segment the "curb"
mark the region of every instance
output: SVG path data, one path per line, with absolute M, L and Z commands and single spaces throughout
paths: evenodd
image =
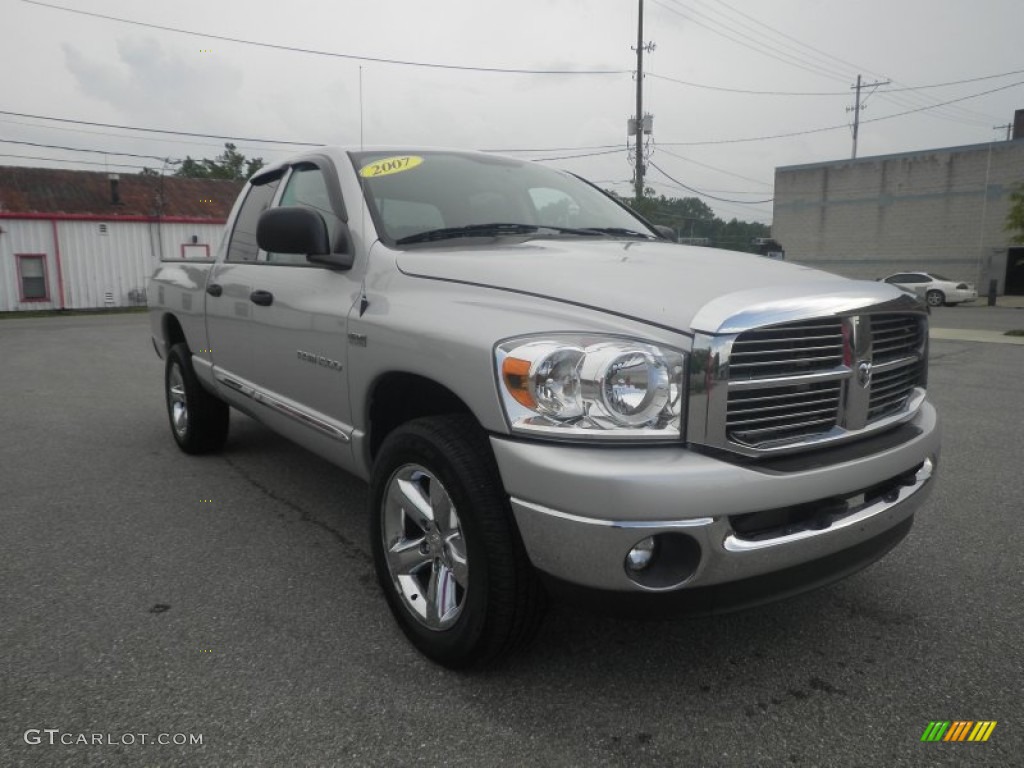
M 1008 336 L 999 331 L 935 328 L 929 328 L 929 339 L 936 340 L 967 341 L 989 343 L 996 343 L 1016 345 L 1024 345 L 1024 337 L 1018 336 Z

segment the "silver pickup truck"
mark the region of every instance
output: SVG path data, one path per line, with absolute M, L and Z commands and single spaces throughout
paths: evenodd
M 459 668 L 493 661 L 531 638 L 551 592 L 569 592 L 648 611 L 716 612 L 799 592 L 847 575 L 882 556 L 906 535 L 938 465 L 939 433 L 936 412 L 926 398 L 928 342 L 926 307 L 891 285 L 847 279 L 746 254 L 678 245 L 612 198 L 577 176 L 491 154 L 433 150 L 349 150 L 322 148 L 264 170 L 250 180 L 232 210 L 222 243 L 211 261 L 163 261 L 148 287 L 154 347 L 166 362 L 165 391 L 172 435 L 184 452 L 199 454 L 224 448 L 231 406 L 370 483 L 370 540 L 380 584 L 398 624 L 419 650 L 441 664 Z

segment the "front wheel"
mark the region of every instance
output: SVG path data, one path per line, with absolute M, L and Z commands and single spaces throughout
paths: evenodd
M 523 546 L 485 434 L 470 417 L 453 415 L 419 419 L 402 426 L 386 438 L 375 463 L 371 491 L 371 542 L 377 576 L 392 612 L 404 633 L 422 653 L 438 663 L 453 668 L 480 666 L 496 660 L 529 641 L 539 625 L 546 600 Z
M 189 454 L 201 454 L 219 450 L 227 439 L 229 425 L 229 406 L 202 388 L 191 365 L 191 354 L 186 344 L 178 343 L 171 347 L 167 357 L 165 372 L 165 397 L 172 434 L 180 449 Z
M 934 307 L 942 306 L 945 302 L 945 296 L 943 292 L 938 290 L 929 290 L 926 294 L 926 301 L 929 306 Z

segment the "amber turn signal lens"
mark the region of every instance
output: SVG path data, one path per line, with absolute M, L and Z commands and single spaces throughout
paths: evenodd
M 517 402 L 530 409 L 535 409 L 537 404 L 529 389 L 528 380 L 531 365 L 530 361 L 512 357 L 506 357 L 502 364 L 502 376 L 507 390 Z

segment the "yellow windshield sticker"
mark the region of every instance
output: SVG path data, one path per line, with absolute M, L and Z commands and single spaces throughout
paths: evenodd
M 423 163 L 423 158 L 419 156 L 396 156 L 377 160 L 362 167 L 359 172 L 360 176 L 367 178 L 373 178 L 408 171 Z

